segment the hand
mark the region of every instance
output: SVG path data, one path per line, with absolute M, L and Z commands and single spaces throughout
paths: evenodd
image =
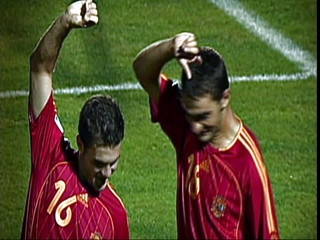
M 91 0 L 88 0 L 84 1 L 79 1 L 75 2 L 68 6 L 66 10 L 66 15 L 69 23 L 71 27 L 89 27 L 94 25 L 98 23 L 98 13 L 96 4 Z
M 191 79 L 192 77 L 191 71 L 189 67 L 188 63 L 195 62 L 201 64 L 202 60 L 200 56 L 198 55 L 200 50 L 199 49 L 197 41 L 195 35 L 191 33 L 184 32 L 176 35 L 173 40 L 174 44 L 174 52 L 175 56 L 178 60 L 179 64 L 181 65 L 184 70 L 186 74 L 188 79 Z

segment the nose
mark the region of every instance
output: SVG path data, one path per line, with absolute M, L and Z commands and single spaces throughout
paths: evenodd
M 200 133 L 202 129 L 202 125 L 198 122 L 191 122 L 191 126 L 192 130 L 195 134 L 199 134 Z
M 112 174 L 112 170 L 110 166 L 108 164 L 107 166 L 103 168 L 101 172 L 102 172 L 102 175 L 106 178 L 110 178 Z

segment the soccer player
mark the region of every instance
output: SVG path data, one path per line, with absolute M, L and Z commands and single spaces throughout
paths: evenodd
M 130 239 L 128 215 L 123 202 L 110 184 L 109 179 L 116 169 L 119 162 L 121 151 L 121 146 L 124 136 L 124 118 L 117 102 L 108 95 L 97 95 L 92 97 L 85 102 L 80 113 L 78 128 L 79 133 L 76 138 L 78 150 L 72 148 L 69 141 L 64 137 L 64 131 L 59 119 L 52 86 L 53 73 L 60 50 L 63 42 L 73 28 L 84 28 L 93 26 L 98 23 L 98 13 L 96 4 L 90 1 L 77 1 L 68 6 L 65 12 L 59 15 L 42 37 L 30 57 L 30 82 L 29 105 L 29 118 L 31 145 L 31 175 L 21 239 Z
M 279 239 L 279 232 L 275 204 L 270 180 L 257 137 L 232 110 L 230 105 L 231 93 L 227 71 L 224 61 L 219 53 L 210 47 L 199 47 L 196 37 L 193 33 L 182 32 L 172 37 L 155 42 L 140 51 L 134 61 L 133 66 L 137 78 L 142 86 L 149 96 L 151 111 L 151 121 L 159 123 L 162 129 L 171 141 L 176 151 L 178 183 L 177 192 L 177 226 L 179 239 Z M 167 77 L 162 71 L 164 65 L 173 59 L 177 59 L 182 67 L 181 84 Z

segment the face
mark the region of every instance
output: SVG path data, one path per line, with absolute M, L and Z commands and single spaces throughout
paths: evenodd
M 104 190 L 107 185 L 109 179 L 117 167 L 120 157 L 121 148 L 121 144 L 117 145 L 119 146 L 114 147 L 98 146 L 99 147 L 93 146 L 83 151 L 79 145 L 79 149 L 80 154 L 79 161 L 79 169 L 81 178 L 90 184 L 96 191 L 100 191 Z
M 203 142 L 212 142 L 214 143 L 218 136 L 220 132 L 223 114 L 224 114 L 222 101 L 214 101 L 210 95 L 204 95 L 204 96 L 195 100 L 195 99 L 185 96 L 182 99 L 182 105 L 185 111 L 186 117 L 189 122 L 191 126 L 192 131 L 196 134 L 199 140 Z

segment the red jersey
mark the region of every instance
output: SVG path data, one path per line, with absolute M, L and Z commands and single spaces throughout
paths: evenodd
M 241 127 L 234 140 L 227 148 L 219 149 L 215 148 L 210 144 L 204 144 L 199 141 L 196 136 L 192 133 L 179 99 L 179 87 L 163 75 L 158 105 L 150 100 L 152 121 L 159 122 L 162 129 L 170 139 L 176 150 L 178 178 L 177 193 L 177 209 L 178 239 L 279 239 L 279 232 L 275 206 L 271 184 L 258 141 L 252 131 L 241 122 Z
M 31 156 L 32 164 L 30 182 L 21 238 L 26 239 L 129 239 L 129 225 L 127 212 L 122 201 L 109 183 L 106 189 L 98 193 L 91 192 L 79 178 L 77 171 L 77 162 L 78 152 L 71 148 L 68 140 L 64 138 L 64 133 L 57 114 L 57 110 L 52 93 L 46 105 L 37 119 L 35 119 L 33 113 L 31 105 L 29 103 L 29 118 L 31 138 Z

